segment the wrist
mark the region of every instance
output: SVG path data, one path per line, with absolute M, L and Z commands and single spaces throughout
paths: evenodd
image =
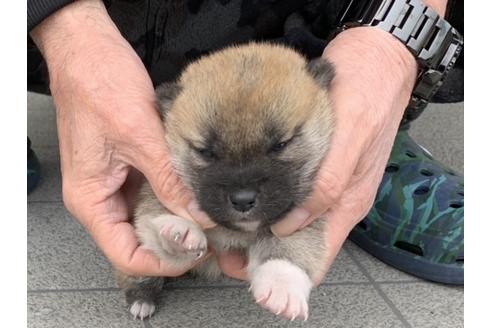
M 51 15 L 42 22 L 31 31 L 31 37 L 38 47 L 46 60 L 49 68 L 66 62 L 66 57 L 72 54 L 77 54 L 82 49 L 88 49 L 91 45 L 104 37 L 119 38 L 123 38 L 110 18 L 102 1 L 103 0 L 79 0 L 64 7 Z
M 323 57 L 333 63 L 338 76 L 343 75 L 343 83 L 362 83 L 370 90 L 377 90 L 392 96 L 398 93 L 405 97 L 409 97 L 413 89 L 417 75 L 417 62 L 415 58 L 400 41 L 388 33 L 373 27 L 358 27 L 343 31 L 336 38 L 330 42 L 323 53 Z

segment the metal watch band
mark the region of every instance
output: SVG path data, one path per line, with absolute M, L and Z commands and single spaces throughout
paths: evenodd
M 463 39 L 459 32 L 443 19 L 432 9 L 426 6 L 419 0 L 349 0 L 342 10 L 338 19 L 340 31 L 357 26 L 370 26 L 377 27 L 390 33 L 402 42 L 415 57 L 418 62 L 420 70 L 409 107 L 418 109 L 424 107 L 441 86 L 444 78 L 448 72 L 453 66 L 462 49 Z

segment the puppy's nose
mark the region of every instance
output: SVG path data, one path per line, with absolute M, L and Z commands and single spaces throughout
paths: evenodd
M 234 192 L 230 194 L 229 198 L 234 208 L 239 211 L 244 212 L 248 211 L 249 210 L 255 205 L 257 194 L 254 190 L 246 189 L 242 189 L 244 190 L 239 190 Z

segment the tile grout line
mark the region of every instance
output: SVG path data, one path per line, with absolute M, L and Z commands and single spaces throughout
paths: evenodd
M 328 281 L 323 283 L 319 285 L 326 286 L 335 286 L 354 285 L 370 285 L 374 284 L 370 281 L 352 282 L 332 282 Z M 394 281 L 386 281 L 376 282 L 381 285 L 394 284 L 409 284 L 422 283 L 422 281 L 418 280 L 403 280 L 399 281 L 398 280 Z
M 36 149 L 52 149 L 54 148 L 59 149 L 59 144 L 55 144 L 51 145 L 50 144 L 46 144 L 42 145 L 40 144 L 35 146 Z M 32 143 L 32 147 L 33 146 L 35 145 Z M 32 142 L 33 142 L 33 140 L 32 138 L 31 141 Z
M 119 291 L 121 289 L 114 287 L 110 287 L 106 288 L 99 288 L 79 289 L 47 289 L 29 290 L 28 289 L 27 294 L 33 294 L 52 293 L 59 293 L 80 292 L 90 292 L 107 291 L 116 292 L 114 291 Z
M 400 321 L 402 322 L 404 326 L 408 328 L 412 328 L 412 325 L 405 319 L 403 315 L 400 311 L 384 292 L 380 287 L 380 286 L 369 273 L 365 267 L 361 264 L 350 250 L 346 249 L 347 252 L 351 258 L 359 268 L 362 272 L 369 280 L 371 284 L 376 290 L 379 295 L 380 295 Z
M 374 281 L 379 285 L 383 285 L 400 284 L 418 284 L 425 283 L 425 281 L 421 280 L 404 280 L 400 281 L 396 280 L 397 281 Z
M 63 201 L 61 200 L 28 200 L 27 202 L 28 206 L 30 204 L 42 204 L 46 203 L 47 204 L 51 204 L 56 203 L 63 204 Z
M 116 292 L 121 290 L 116 287 L 109 287 L 105 288 L 101 287 L 102 288 L 76 289 L 36 289 L 27 291 L 28 294 L 56 293 L 79 292 L 94 292 L 103 291 Z M 206 285 L 184 286 L 170 286 L 164 287 L 164 290 L 172 291 L 173 290 L 201 289 L 220 289 L 245 288 L 248 286 L 246 285 Z M 365 282 L 329 282 L 320 283 L 320 286 L 356 286 L 373 285 L 373 283 L 369 281 Z M 380 285 L 391 284 L 410 284 L 421 283 L 421 281 L 409 280 L 411 281 L 384 281 L 379 283 Z

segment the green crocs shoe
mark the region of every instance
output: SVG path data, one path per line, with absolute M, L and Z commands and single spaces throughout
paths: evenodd
M 374 204 L 368 215 L 350 232 L 349 239 L 378 259 L 396 268 L 421 278 L 442 283 L 462 285 L 464 281 L 464 184 L 463 177 L 432 158 L 431 154 L 412 140 L 406 131 L 399 131 L 387 167 Z

